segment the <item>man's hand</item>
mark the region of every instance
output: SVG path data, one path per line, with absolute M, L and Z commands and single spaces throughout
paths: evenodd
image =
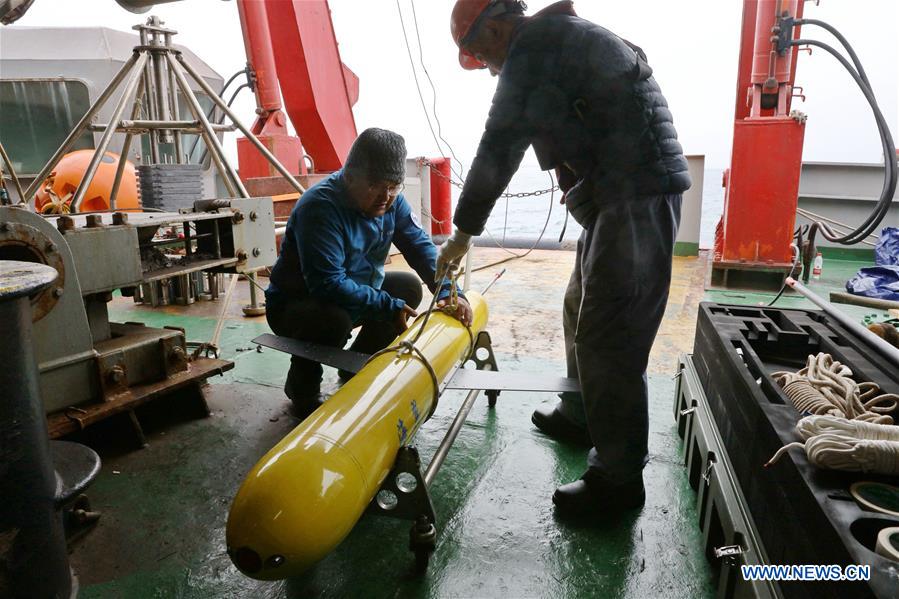
M 464 297 L 459 296 L 457 299 L 457 303 L 455 313 L 452 315 L 459 320 L 464 326 L 471 326 L 473 315 L 470 305 Z M 437 302 L 437 307 L 442 309 L 448 305 L 448 299 L 444 299 Z
M 398 334 L 400 334 L 407 330 L 408 326 L 407 322 L 408 318 L 418 316 L 417 312 L 408 305 L 404 305 L 401 309 L 396 312 L 394 321 Z
M 440 282 L 444 276 L 446 276 L 450 265 L 457 265 L 461 259 L 468 251 L 472 244 L 472 236 L 457 229 L 452 234 L 440 248 L 438 253 L 435 277 L 435 282 Z

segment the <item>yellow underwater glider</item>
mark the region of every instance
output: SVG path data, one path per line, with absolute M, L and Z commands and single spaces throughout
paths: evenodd
M 264 456 L 247 475 L 234 500 L 228 518 L 226 534 L 228 552 L 235 565 L 246 575 L 259 580 L 276 580 L 299 575 L 331 552 L 349 533 L 366 510 L 413 521 L 410 544 L 420 570 L 425 568 L 436 544 L 435 514 L 427 491 L 480 391 L 485 389 L 492 407 L 501 390 L 578 391 L 578 381 L 565 378 L 508 376 L 497 373 L 489 336 L 484 330 L 488 317 L 487 304 L 481 295 L 473 292 L 466 295 L 474 314 L 470 329 L 453 317 L 438 311 L 422 316 L 387 349 L 371 357 L 271 335 L 258 336 L 253 342 L 358 373 Z M 448 389 L 470 389 L 455 418 L 424 474 L 421 470 L 417 452 L 410 444 L 416 432 L 435 410 L 440 393 Z M 477 369 L 459 367 L 471 361 Z

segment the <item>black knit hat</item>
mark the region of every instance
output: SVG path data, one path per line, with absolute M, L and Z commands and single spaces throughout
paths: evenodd
M 362 132 L 353 143 L 345 162 L 344 169 L 353 176 L 364 176 L 370 181 L 387 181 L 400 184 L 405 178 L 405 162 L 407 153 L 403 136 L 391 131 L 377 128 L 369 128 Z

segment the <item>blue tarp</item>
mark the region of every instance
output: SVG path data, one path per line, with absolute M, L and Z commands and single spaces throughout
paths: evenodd
M 899 301 L 899 228 L 893 227 L 885 227 L 882 232 L 880 239 L 875 248 L 875 266 L 860 269 L 857 275 L 847 282 L 846 288 L 849 293 L 880 299 L 895 301 Z

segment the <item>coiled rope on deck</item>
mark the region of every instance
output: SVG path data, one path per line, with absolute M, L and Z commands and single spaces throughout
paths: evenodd
M 790 443 L 778 450 L 765 467 L 773 465 L 790 449 L 803 448 L 811 465 L 821 468 L 846 471 L 887 474 L 899 474 L 899 428 L 889 414 L 899 406 L 899 395 L 881 392 L 880 387 L 872 382 L 857 383 L 853 378 L 851 369 L 825 353 L 808 356 L 806 367 L 796 372 L 777 372 L 772 375 L 800 414 L 811 414 L 798 421 L 796 430 L 804 442 Z
M 775 463 L 789 450 L 795 448 L 803 448 L 810 463 L 816 467 L 836 470 L 894 475 L 899 474 L 899 426 L 888 424 L 880 424 L 831 416 L 807 416 L 798 422 L 796 429 L 805 443 L 797 442 L 788 444 L 778 450 L 764 467 L 768 467 Z
M 795 442 L 782 447 L 765 465 L 766 468 L 775 463 L 788 451 L 793 448 L 803 448 L 810 463 L 816 467 L 836 470 L 894 475 L 899 474 L 899 441 L 858 439 L 851 436 L 837 433 L 823 433 L 809 438 L 805 443 Z
M 806 367 L 796 372 L 774 372 L 772 376 L 793 404 L 800 414 L 829 415 L 848 419 L 881 424 L 893 424 L 893 418 L 888 415 L 899 407 L 899 395 L 881 392 L 880 386 L 872 382 L 857 383 L 852 377 L 852 372 L 849 367 L 833 359 L 832 355 L 823 353 L 808 356 Z

